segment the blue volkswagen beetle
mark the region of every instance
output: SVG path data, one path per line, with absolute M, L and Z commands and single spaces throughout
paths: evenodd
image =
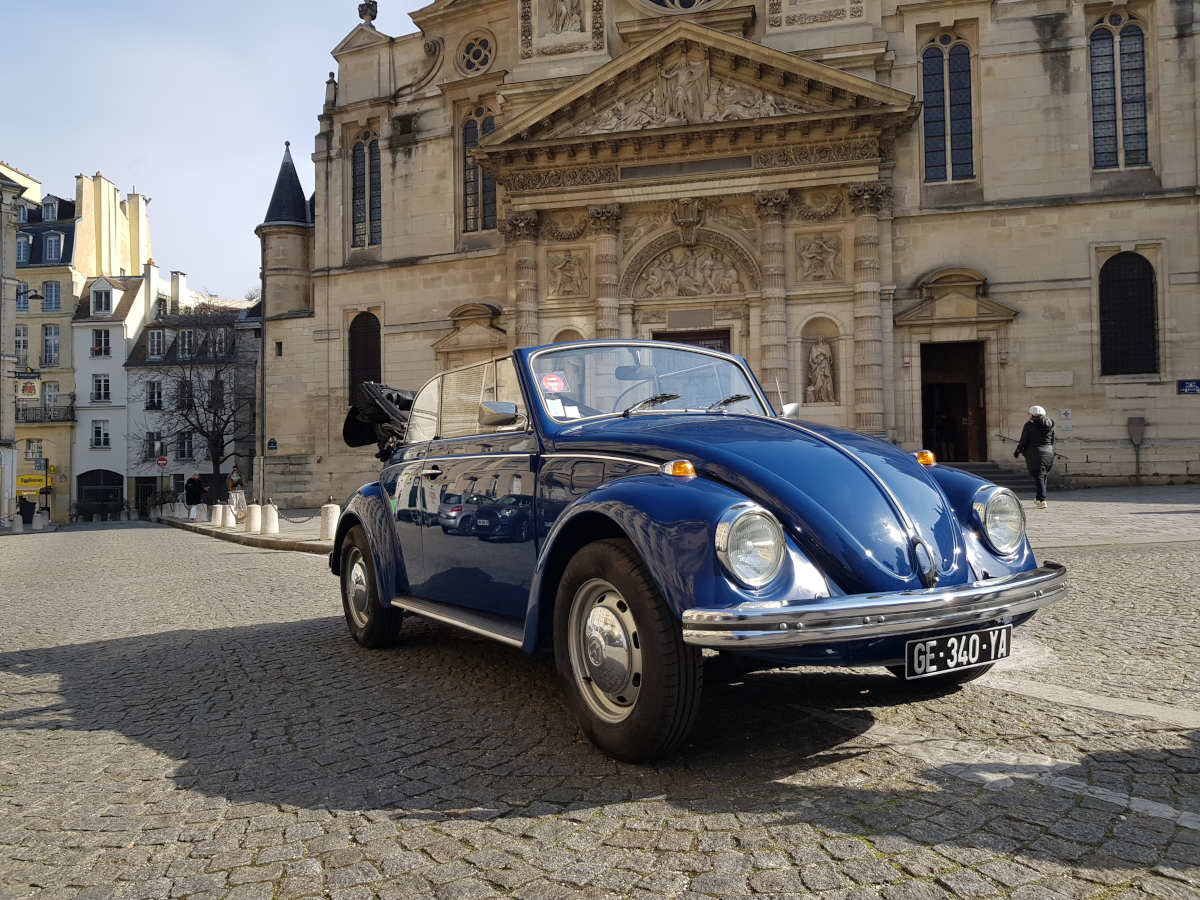
M 704 647 L 759 665 L 878 665 L 911 684 L 956 684 L 977 677 L 1011 652 L 1012 628 L 1066 591 L 1066 569 L 1052 562 L 1038 564 L 1027 540 L 1022 506 L 1010 491 L 869 436 L 778 416 L 743 359 L 703 348 L 652 341 L 587 341 L 516 350 L 513 355 L 439 374 L 414 394 L 370 383 L 348 415 L 343 436 L 353 447 L 377 442 L 383 465 L 379 479 L 354 493 L 341 516 L 329 565 L 340 578 L 345 617 L 354 640 L 372 649 L 393 643 L 406 612 L 445 622 L 523 649 L 552 651 L 571 706 L 585 732 L 604 751 L 626 761 L 643 761 L 672 752 L 686 739 L 700 709 Z M 483 543 L 470 534 L 427 527 L 447 495 L 481 495 L 475 527 L 508 509 L 526 525 L 505 529 L 506 542 Z

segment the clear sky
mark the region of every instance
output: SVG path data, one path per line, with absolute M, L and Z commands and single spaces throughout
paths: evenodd
M 6 3 L 3 17 L 5 76 L 0 94 L 0 159 L 41 180 L 45 192 L 74 198 L 74 175 L 101 172 L 125 194 L 134 189 L 152 198 L 149 209 L 153 258 L 165 270 L 186 270 L 190 286 L 237 298 L 258 285 L 259 243 L 252 230 L 263 219 L 287 139 L 306 194 L 313 188 L 311 155 L 328 72 L 337 68 L 328 52 L 360 22 L 354 0 L 60 0 L 53 3 Z M 376 26 L 387 35 L 402 35 L 416 31 L 406 12 L 427 4 L 416 0 L 380 0 Z

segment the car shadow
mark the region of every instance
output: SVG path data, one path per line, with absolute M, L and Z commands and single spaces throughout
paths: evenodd
M 778 826 L 823 824 L 848 833 L 971 850 L 1013 849 L 1061 863 L 1121 870 L 1130 860 L 1088 847 L 1112 844 L 1129 809 L 1093 798 L 1081 817 L 1079 794 L 1030 781 L 1014 781 L 1001 792 L 920 764 L 866 738 L 877 709 L 936 696 L 935 689 L 915 695 L 889 676 L 847 672 L 766 672 L 707 684 L 703 709 L 691 742 L 672 759 L 644 767 L 618 763 L 599 752 L 582 736 L 559 697 L 553 662 L 431 623 L 408 619 L 399 648 L 374 653 L 353 645 L 337 617 L 232 628 L 173 631 L 80 644 L 0 653 L 0 674 L 30 687 L 6 693 L 0 729 L 30 732 L 71 730 L 114 732 L 175 762 L 171 777 L 177 787 L 224 800 L 313 809 L 384 811 L 398 822 L 458 817 L 551 816 L 574 811 L 602 812 L 612 804 L 667 805 L 678 815 L 733 813 L 740 827 L 760 820 Z M 1149 747 L 1093 753 L 1079 771 L 1161 765 L 1162 749 Z M 1200 759 L 1200 736 L 1191 732 L 1184 751 Z M 1157 862 L 1163 848 L 1143 844 L 1133 844 Z M 993 775 L 1004 767 L 982 762 L 979 769 Z

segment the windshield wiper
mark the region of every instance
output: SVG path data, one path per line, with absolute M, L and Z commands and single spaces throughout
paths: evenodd
M 653 406 L 673 400 L 677 399 L 681 396 L 677 393 L 659 393 L 646 398 L 638 402 L 623 411 L 622 416 L 629 417 L 631 413 L 644 407 Z
M 749 399 L 751 399 L 750 395 L 740 393 L 731 395 L 710 405 L 706 408 L 706 412 L 716 411 L 734 403 Z

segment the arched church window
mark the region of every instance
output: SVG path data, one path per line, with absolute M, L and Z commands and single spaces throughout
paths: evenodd
M 353 405 L 357 401 L 365 399 L 361 395 L 361 386 L 365 381 L 381 382 L 381 331 L 379 319 L 370 312 L 361 312 L 352 320 L 349 330 L 348 346 L 349 360 L 349 402 Z
M 468 232 L 496 229 L 497 205 L 496 182 L 470 156 L 470 151 L 477 146 L 481 138 L 491 133 L 496 128 L 493 114 L 484 107 L 476 107 L 462 125 L 463 209 L 463 231 Z
M 937 182 L 975 179 L 973 137 L 971 50 L 965 40 L 957 34 L 942 33 L 935 36 L 926 46 L 922 54 L 922 81 L 925 182 Z
M 1144 32 L 1139 19 L 1123 10 L 1110 12 L 1096 20 L 1089 38 L 1093 137 L 1093 168 L 1104 169 L 1149 165 L 1148 146 L 1145 48 Z
M 1153 266 L 1145 257 L 1133 252 L 1121 252 L 1110 258 L 1100 269 L 1099 307 L 1101 366 L 1101 375 L 1145 374 L 1158 372 L 1157 315 L 1155 276 Z
M 352 148 L 351 158 L 352 206 L 352 247 L 361 247 L 380 244 L 382 236 L 381 215 L 382 211 L 380 157 L 378 136 L 368 130 L 359 135 Z

